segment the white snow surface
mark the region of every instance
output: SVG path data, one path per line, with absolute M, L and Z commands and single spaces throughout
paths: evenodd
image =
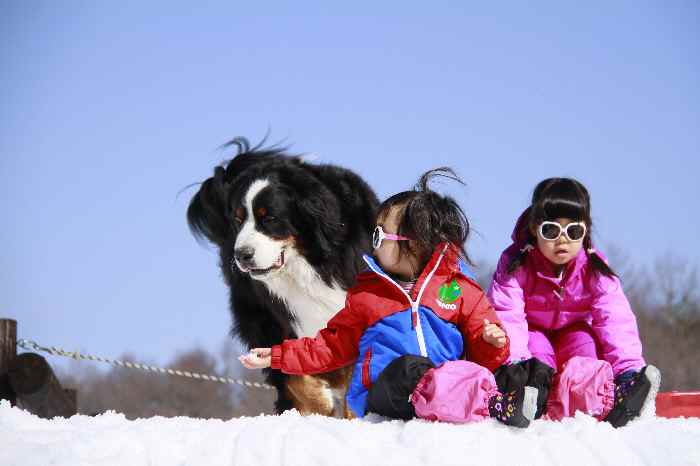
M 622 466 L 645 465 L 700 465 L 700 418 L 655 418 L 635 420 L 619 430 L 581 413 L 562 422 L 537 420 L 524 430 L 507 427 L 492 420 L 464 425 L 456 425 L 416 420 L 405 422 L 369 416 L 363 420 L 342 420 L 318 416 L 302 416 L 293 410 L 282 415 L 235 418 L 227 421 L 186 418 L 166 418 L 158 417 L 130 421 L 119 413 L 110 412 L 94 417 L 80 416 L 42 420 L 3 401 L 0 405 L 0 466 L 150 465 L 249 465 L 253 466 L 280 465 L 480 465 L 607 465 Z

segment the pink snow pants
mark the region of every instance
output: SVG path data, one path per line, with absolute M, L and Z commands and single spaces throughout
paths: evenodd
M 591 328 L 585 323 L 577 323 L 558 330 L 544 331 L 530 328 L 528 346 L 532 355 L 556 370 L 548 400 L 545 418 L 557 420 L 574 415 L 577 410 L 603 420 L 612 408 L 614 403 L 614 378 L 611 364 L 598 358 L 596 341 Z
M 411 400 L 417 416 L 424 419 L 460 423 L 482 420 L 489 417 L 488 404 L 491 397 L 498 393 L 496 382 L 493 374 L 487 369 L 475 363 L 463 360 L 449 361 L 438 367 L 430 369 L 426 372 L 418 383 L 411 396 Z

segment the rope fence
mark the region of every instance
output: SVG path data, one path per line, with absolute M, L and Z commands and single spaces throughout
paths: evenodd
M 157 367 L 133 362 L 117 360 L 86 354 L 76 351 L 71 352 L 60 348 L 52 347 L 44 347 L 31 340 L 23 339 L 17 339 L 17 346 L 27 350 L 39 351 L 53 355 L 69 358 L 76 360 L 87 360 L 105 363 L 118 367 L 140 370 L 151 373 L 155 373 L 173 375 L 199 380 L 203 380 L 247 387 L 267 389 L 273 390 L 276 388 L 268 384 L 227 377 L 224 377 L 174 369 Z

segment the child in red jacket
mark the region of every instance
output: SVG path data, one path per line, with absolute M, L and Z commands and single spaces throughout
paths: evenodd
M 493 417 L 509 425 L 525 427 L 534 416 L 537 393 L 535 388 L 525 387 L 514 393 L 499 394 L 492 372 L 509 357 L 509 340 L 489 302 L 466 268 L 468 257 L 463 246 L 469 234 L 469 224 L 462 210 L 453 199 L 429 190 L 428 183 L 434 176 L 444 176 L 461 182 L 450 168 L 441 168 L 425 173 L 414 190 L 402 192 L 387 199 L 379 208 L 373 239 L 374 257 L 365 256 L 369 270 L 360 274 L 355 287 L 348 291 L 346 304 L 315 337 L 286 340 L 270 348 L 257 348 L 239 359 L 249 369 L 271 367 L 289 374 L 312 374 L 330 371 L 354 363 L 353 375 L 347 394 L 347 403 L 356 416 L 361 417 L 370 411 L 392 418 L 409 419 L 417 416 L 426 419 L 463 422 Z

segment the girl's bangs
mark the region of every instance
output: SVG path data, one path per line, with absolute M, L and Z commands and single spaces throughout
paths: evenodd
M 535 212 L 535 221 L 539 223 L 543 221 L 551 221 L 560 218 L 566 218 L 575 221 L 588 221 L 588 214 L 586 206 L 580 202 L 569 199 L 546 199 Z
M 566 218 L 575 221 L 584 221 L 590 225 L 590 205 L 587 190 L 577 180 L 566 178 L 550 178 L 539 183 L 534 192 L 531 218 L 533 223 L 539 223 L 543 221 L 550 221 L 560 218 Z

